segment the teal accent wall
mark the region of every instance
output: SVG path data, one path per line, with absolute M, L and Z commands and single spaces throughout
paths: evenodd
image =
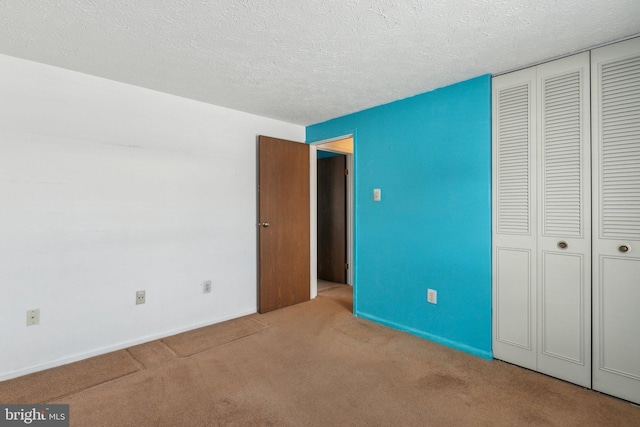
M 486 358 L 491 358 L 491 82 L 489 74 L 467 81 L 307 127 L 307 142 L 315 142 L 349 134 L 354 134 L 354 215 L 354 310 L 356 315 Z M 438 291 L 438 305 L 426 303 L 427 288 Z M 373 202 L 373 188 L 381 188 L 381 202 Z

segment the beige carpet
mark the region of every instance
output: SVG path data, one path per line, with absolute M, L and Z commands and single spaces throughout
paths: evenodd
M 245 317 L 191 331 L 166 338 L 161 340 L 177 354 L 181 356 L 187 356 L 220 346 L 257 333 L 266 328 L 264 324 L 249 317 Z
M 141 366 L 130 355 L 127 351 L 121 350 L 52 369 L 46 370 L 7 381 L 0 382 L 0 403 L 20 403 L 37 404 L 51 401 L 58 398 L 84 390 L 140 370 Z
M 0 403 L 41 402 L 71 404 L 71 426 L 527 426 L 640 426 L 640 408 L 626 402 L 498 361 L 488 361 L 351 316 L 351 287 L 339 286 L 322 291 L 315 300 L 262 315 L 253 315 L 47 371 L 0 383 Z M 92 371 L 101 372 L 89 380 L 85 377 Z M 105 361 L 106 367 L 99 367 L 101 359 Z M 56 391 L 43 394 L 43 389 Z

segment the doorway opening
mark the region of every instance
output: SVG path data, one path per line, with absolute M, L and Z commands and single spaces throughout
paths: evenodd
M 311 298 L 316 298 L 318 291 L 318 281 L 323 288 L 334 283 L 341 283 L 353 286 L 354 268 L 353 240 L 354 196 L 353 173 L 353 145 L 354 139 L 352 135 L 348 135 L 311 144 L 310 162 L 311 202 L 311 290 Z M 342 173 L 345 179 L 344 190 L 345 195 L 343 205 L 330 202 L 327 198 L 336 200 L 335 190 L 323 188 L 323 186 L 334 185 L 339 182 L 337 169 L 342 161 L 345 166 Z M 331 207 L 321 206 L 322 203 L 332 203 Z M 342 265 L 344 276 L 337 270 Z M 342 249 L 341 244 L 337 240 L 345 241 Z M 327 180 L 327 173 L 334 177 Z M 340 257 L 344 258 L 343 262 L 339 261 Z M 344 227 L 344 231 L 340 231 L 340 227 Z M 339 237 L 344 233 L 344 238 Z

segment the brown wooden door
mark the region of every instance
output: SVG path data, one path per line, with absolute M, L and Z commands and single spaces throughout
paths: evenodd
M 258 279 L 258 312 L 263 313 L 310 300 L 310 213 L 309 146 L 301 143 L 260 136 L 258 143 L 258 164 L 259 224 L 258 238 L 259 242 Z
M 342 155 L 318 159 L 317 175 L 318 179 L 317 199 L 318 203 L 318 279 L 339 283 L 346 283 L 346 271 L 345 266 L 347 261 L 346 222 L 346 157 Z

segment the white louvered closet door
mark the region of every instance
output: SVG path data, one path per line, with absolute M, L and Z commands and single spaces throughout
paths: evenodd
M 496 358 L 582 385 L 591 387 L 590 236 L 590 193 L 589 54 L 585 53 L 494 78 L 493 83 L 493 234 L 494 242 L 493 265 L 493 284 L 494 318 L 493 351 Z
M 640 404 L 640 38 L 592 50 L 592 117 L 593 165 L 593 388 Z
M 587 387 L 591 387 L 591 258 L 590 105 L 589 52 L 583 53 L 537 66 L 537 126 L 538 189 L 537 286 L 538 292 L 537 303 L 538 371 Z
M 493 202 L 493 269 L 493 351 L 494 357 L 532 369 L 536 369 L 536 223 L 535 219 L 536 199 L 535 105 L 536 81 L 535 69 L 527 69 L 492 79 L 493 146 L 492 191 Z

